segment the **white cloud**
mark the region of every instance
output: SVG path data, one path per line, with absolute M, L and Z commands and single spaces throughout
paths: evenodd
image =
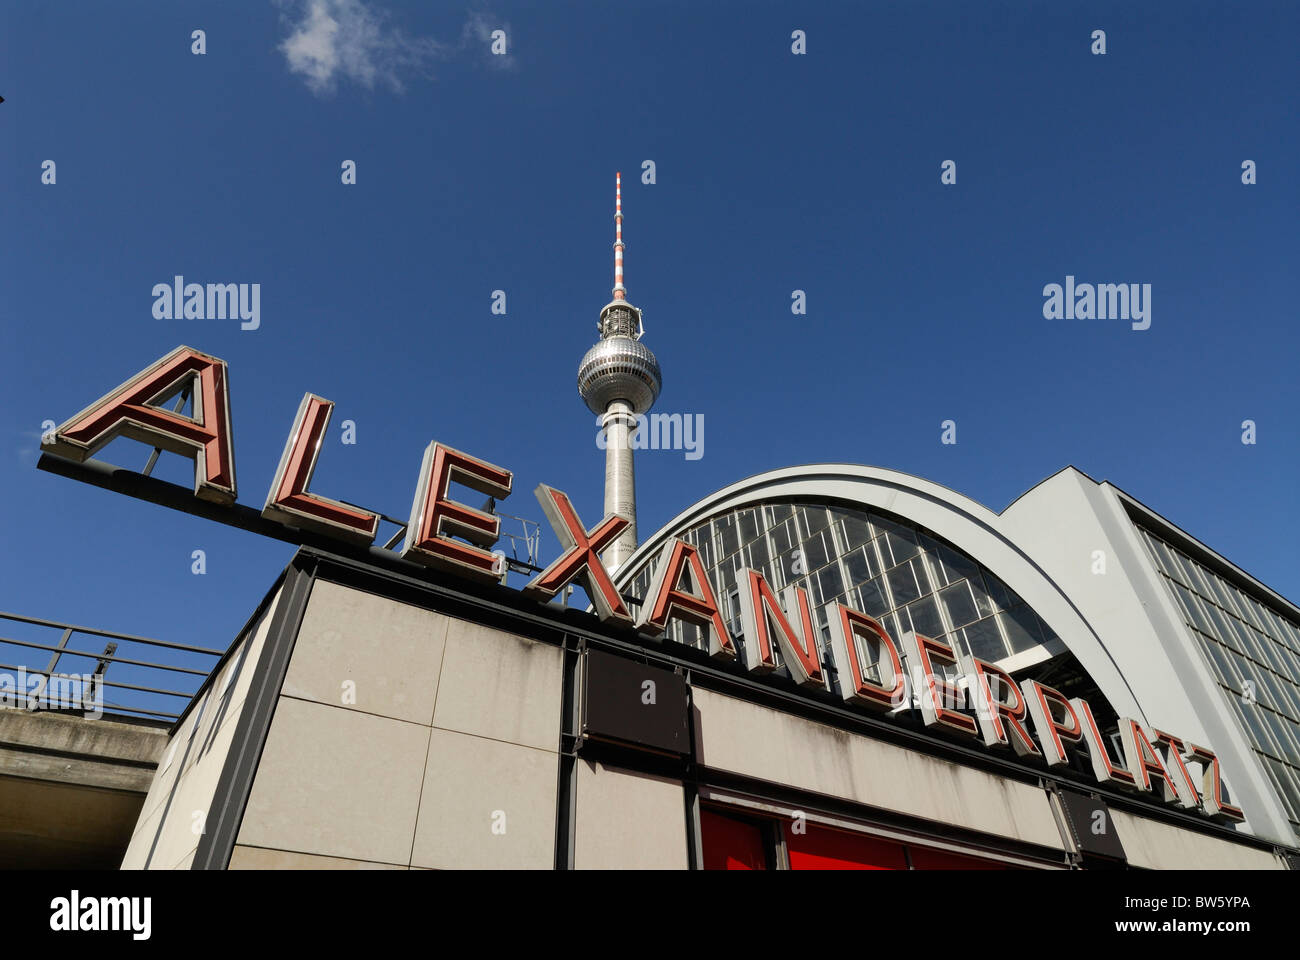
M 340 80 L 350 80 L 368 89 L 382 84 L 399 93 L 404 89 L 403 76 L 426 72 L 429 63 L 444 51 L 443 45 L 431 37 L 411 37 L 399 28 L 387 24 L 387 12 L 367 6 L 362 0 L 303 0 L 292 5 L 294 15 L 287 18 L 291 33 L 280 45 L 291 72 L 300 74 L 313 92 L 319 95 L 332 94 Z

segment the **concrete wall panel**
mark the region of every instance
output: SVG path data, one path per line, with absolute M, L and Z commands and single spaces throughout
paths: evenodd
M 284 695 L 427 725 L 432 718 L 449 618 L 427 610 L 326 581 L 315 582 L 282 691 Z M 345 682 L 349 685 L 345 701 Z
M 575 863 L 576 869 L 686 869 L 689 865 L 687 850 L 684 793 L 680 782 L 579 760 L 576 793 Z
M 558 749 L 562 680 L 562 654 L 559 648 L 460 620 L 453 620 L 448 629 L 440 690 L 433 720 L 434 727 L 550 750 Z
M 411 865 L 444 869 L 466 868 L 551 869 L 554 864 L 558 753 L 436 729 L 432 730 Z
M 1063 843 L 1045 790 L 950 762 L 698 688 L 693 695 L 698 712 L 697 744 L 701 765 L 997 836 L 1063 850 Z
M 273 720 L 236 842 L 254 846 L 403 865 L 408 865 L 429 736 L 429 727 L 281 696 Z
M 1215 837 L 1183 829 L 1173 825 L 1136 816 L 1121 810 L 1112 810 L 1112 818 L 1130 865 L 1152 869 L 1283 869 L 1282 863 L 1269 851 L 1240 845 Z

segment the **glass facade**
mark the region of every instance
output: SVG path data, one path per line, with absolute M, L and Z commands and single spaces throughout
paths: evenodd
M 1294 618 L 1265 605 L 1178 548 L 1146 530 L 1139 528 L 1165 583 L 1234 712 L 1274 786 L 1298 836 L 1300 832 L 1300 672 L 1300 631 Z
M 1056 638 L 1029 606 L 983 565 L 923 530 L 902 520 L 847 506 L 798 503 L 769 503 L 722 513 L 692 527 L 681 538 L 697 547 L 732 635 L 739 640 L 740 618 L 736 572 L 748 566 L 762 573 L 777 593 L 789 585 L 803 587 L 809 594 L 828 677 L 834 672 L 824 605 L 837 601 L 877 618 L 894 638 L 909 630 L 950 643 L 959 654 L 971 653 L 993 663 Z M 704 641 L 697 627 L 673 621 L 669 635 L 678 642 L 700 647 Z M 656 556 L 639 568 L 632 582 L 633 595 L 644 598 Z

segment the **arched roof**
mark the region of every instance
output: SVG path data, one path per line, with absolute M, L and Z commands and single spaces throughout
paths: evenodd
M 617 585 L 625 589 L 637 571 L 671 538 L 680 535 L 698 523 L 730 510 L 761 504 L 806 501 L 849 504 L 893 514 L 928 529 L 990 569 L 1029 604 L 1074 655 L 1118 713 L 1147 722 L 1136 697 L 1098 633 L 1067 594 L 1009 534 L 1004 516 L 943 485 L 899 471 L 857 464 L 825 463 L 784 468 L 755 475 L 724 487 L 687 508 L 643 542 L 616 574 Z

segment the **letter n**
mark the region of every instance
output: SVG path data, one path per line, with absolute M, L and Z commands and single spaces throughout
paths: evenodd
M 803 588 L 787 587 L 783 596 L 785 610 L 799 625 L 797 632 L 778 603 L 770 586 L 761 573 L 751 569 L 742 569 L 737 576 L 742 634 L 745 641 L 745 666 L 750 672 L 762 674 L 775 670 L 774 637 L 792 679 L 801 686 L 820 688 L 825 686 L 807 592 Z
M 43 451 L 82 463 L 119 435 L 191 458 L 195 461 L 194 494 L 200 498 L 223 504 L 233 503 L 237 498 L 226 363 L 219 359 L 182 345 L 71 418 L 41 442 Z M 193 416 L 163 409 L 162 405 L 187 387 L 192 387 Z

